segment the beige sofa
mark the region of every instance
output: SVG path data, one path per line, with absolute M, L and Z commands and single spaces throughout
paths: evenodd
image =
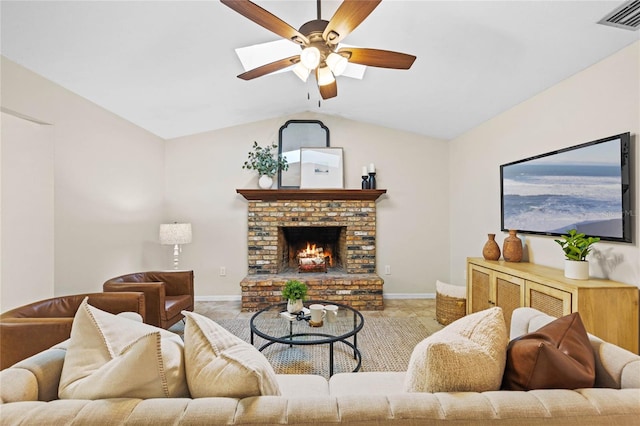
M 590 336 L 596 356 L 596 388 L 571 390 L 555 389 L 550 390 L 437 393 L 408 393 L 403 391 L 404 372 L 365 372 L 336 374 L 329 380 L 319 376 L 305 375 L 277 375 L 281 396 L 263 396 L 243 398 L 179 398 L 159 399 L 57 400 L 58 385 L 65 354 L 64 343 L 36 355 L 0 372 L 0 424 L 5 425 L 97 425 L 101 424 L 160 425 L 286 424 L 297 425 L 342 423 L 351 425 L 386 424 L 411 425 L 449 424 L 466 425 L 500 424 L 509 425 L 637 425 L 640 417 L 640 356 Z M 512 338 L 536 329 L 554 319 L 529 308 L 519 308 L 513 314 L 511 326 Z

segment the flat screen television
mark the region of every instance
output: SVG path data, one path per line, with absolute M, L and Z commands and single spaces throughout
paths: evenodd
M 630 132 L 617 135 L 505 164 L 500 166 L 501 191 L 501 230 L 517 229 L 520 234 L 561 235 L 571 228 L 591 236 L 596 236 L 606 241 L 632 242 L 631 222 L 634 217 L 631 204 L 630 147 Z

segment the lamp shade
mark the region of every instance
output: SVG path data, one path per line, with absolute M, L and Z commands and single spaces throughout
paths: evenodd
M 333 73 L 334 76 L 338 76 L 342 74 L 345 70 L 348 64 L 348 60 L 344 57 L 336 53 L 332 52 L 327 56 L 326 63 Z
M 170 224 L 161 224 L 159 235 L 161 244 L 166 245 L 184 244 L 191 243 L 192 239 L 192 230 L 191 223 L 174 223 Z
M 300 56 L 300 60 L 303 65 L 310 70 L 315 68 L 319 65 L 321 56 L 320 51 L 315 47 L 311 46 L 306 48 L 301 52 Z
M 317 77 L 318 85 L 323 86 L 333 83 L 335 80 L 335 78 L 330 69 L 326 66 L 318 68 L 317 75 Z
M 293 67 L 293 72 L 304 82 L 306 82 L 310 74 L 310 70 L 303 65 L 302 62 L 298 62 L 294 68 Z

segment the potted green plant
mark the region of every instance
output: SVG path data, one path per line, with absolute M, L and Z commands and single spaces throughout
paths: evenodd
M 287 311 L 291 313 L 296 313 L 300 312 L 303 308 L 303 302 L 306 298 L 308 290 L 308 287 L 304 283 L 297 280 L 290 280 L 285 283 L 282 293 L 283 298 L 288 301 L 287 306 Z
M 600 241 L 600 237 L 588 237 L 583 233 L 578 233 L 576 229 L 567 230 L 567 235 L 562 235 L 561 239 L 553 240 L 560 245 L 565 255 L 565 270 L 564 274 L 567 278 L 578 279 L 588 279 L 589 275 L 589 264 L 586 258 L 591 251 L 592 245 Z
M 256 170 L 259 174 L 259 186 L 263 189 L 268 189 L 272 187 L 273 182 L 273 178 L 279 170 L 288 170 L 288 163 L 286 158 L 281 155 L 275 157 L 272 150 L 278 147 L 275 143 L 265 147 L 260 147 L 255 140 L 251 149 L 248 154 L 248 160 L 244 161 L 243 169 Z

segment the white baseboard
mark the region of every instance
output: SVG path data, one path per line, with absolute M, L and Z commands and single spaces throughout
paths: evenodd
M 436 297 L 435 293 L 384 293 L 383 296 L 384 299 L 435 299 Z
M 240 301 L 242 296 L 238 295 L 212 295 L 210 296 L 195 296 L 195 301 L 204 302 L 210 302 L 231 301 Z
M 385 293 L 383 296 L 384 299 L 435 299 L 436 296 L 435 293 Z M 195 301 L 204 302 L 238 301 L 242 300 L 240 295 L 208 295 L 206 296 L 195 296 Z

